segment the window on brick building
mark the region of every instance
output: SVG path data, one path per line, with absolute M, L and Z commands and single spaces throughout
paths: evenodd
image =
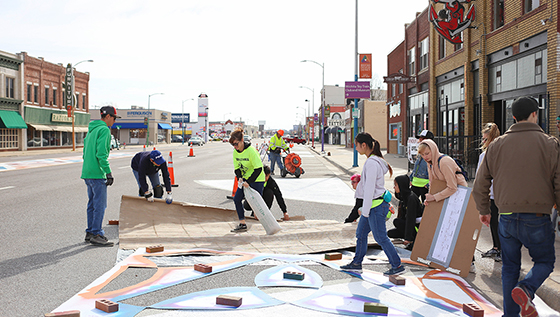
M 503 26 L 504 24 L 504 0 L 494 0 L 493 3 L 493 30 L 497 29 Z
M 429 39 L 427 36 L 426 38 L 419 42 L 418 47 L 419 47 L 420 59 L 419 57 L 420 70 L 422 70 L 428 67 L 428 61 L 429 43 Z
M 77 110 L 78 109 L 80 108 L 79 105 L 79 100 L 80 102 L 79 97 L 79 93 L 76 93 L 75 96 L 75 104 L 76 102 L 75 106 Z
M 442 59 L 445 58 L 445 53 L 446 46 L 445 48 L 446 41 L 444 37 L 440 36 L 438 36 L 438 59 Z
M 14 86 L 15 80 L 14 78 L 6 77 L 6 83 L 5 81 L 6 86 L 5 88 L 6 90 L 5 98 L 15 98 Z
M 415 51 L 416 51 L 414 46 L 409 50 L 408 51 L 408 71 L 409 71 L 408 75 L 414 75 L 415 73 Z
M 86 110 L 86 95 L 83 95 L 82 98 L 82 106 L 83 110 Z
M 539 7 L 540 5 L 540 0 L 524 0 L 524 14 L 529 12 Z
M 38 97 L 39 95 L 39 89 L 38 85 L 34 85 L 34 94 L 33 99 L 34 103 L 38 103 L 39 101 Z
M 392 84 L 391 88 L 391 92 L 393 98 L 394 97 L 396 93 L 396 84 Z
M 57 89 L 53 87 L 53 94 L 52 98 L 53 96 L 52 101 L 54 106 L 58 105 L 57 104 Z
M 31 102 L 31 85 L 29 84 L 27 84 L 27 102 Z
M 45 105 L 49 105 L 49 87 L 45 87 Z

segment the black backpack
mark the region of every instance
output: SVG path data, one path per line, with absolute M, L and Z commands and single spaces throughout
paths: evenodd
M 451 157 L 455 162 L 460 169 L 462 171 L 457 171 L 456 174 L 462 174 L 467 182 L 469 180 L 467 171 L 466 171 L 462 165 L 462 164 L 461 160 Z M 442 155 L 438 158 L 438 168 L 440 168 L 440 161 L 442 157 L 447 156 L 446 154 Z

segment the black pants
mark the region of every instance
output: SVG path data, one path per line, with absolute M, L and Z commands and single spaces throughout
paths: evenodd
M 499 250 L 501 250 L 501 246 L 499 238 L 498 228 L 499 222 L 499 211 L 496 205 L 495 204 L 494 199 L 490 199 L 491 218 L 490 222 L 490 226 L 493 243 L 493 247 Z
M 411 186 L 411 191 L 415 193 L 421 199 L 422 203 L 424 203 L 426 198 L 426 194 L 428 193 L 428 188 L 424 187 L 421 187 Z
M 387 234 L 389 238 L 399 238 L 404 239 L 405 237 L 406 220 L 403 218 L 396 218 L 392 221 L 395 227 L 394 229 L 388 230 Z M 413 242 L 417 233 L 414 229 L 413 233 L 414 237 Z
M 351 212 L 347 218 L 345 219 L 344 223 L 350 223 L 358 219 L 360 216 L 358 212 L 358 210 L 363 204 L 363 199 L 357 198 L 354 206 Z

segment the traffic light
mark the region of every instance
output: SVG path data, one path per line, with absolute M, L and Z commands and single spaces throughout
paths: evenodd
M 144 117 L 144 125 L 146 125 L 147 127 L 148 123 L 148 117 Z

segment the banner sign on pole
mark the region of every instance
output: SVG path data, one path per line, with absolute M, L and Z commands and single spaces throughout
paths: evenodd
M 64 105 L 66 109 L 68 112 L 68 116 L 71 117 L 71 115 L 73 104 L 73 97 L 72 90 L 73 92 L 72 70 L 72 66 L 69 62 L 66 68 L 65 79 L 65 94 Z
M 359 78 L 371 79 L 372 77 L 372 54 L 359 54 Z

